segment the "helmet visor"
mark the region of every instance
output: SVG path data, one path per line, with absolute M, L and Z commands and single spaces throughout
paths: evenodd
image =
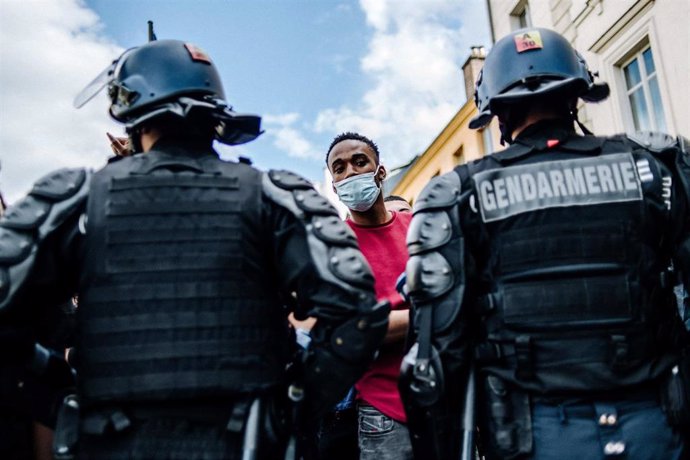
M 121 65 L 124 61 L 126 56 L 136 48 L 130 48 L 124 52 L 106 68 L 93 80 L 77 94 L 73 102 L 74 108 L 80 108 L 88 102 L 113 81 L 118 72 Z

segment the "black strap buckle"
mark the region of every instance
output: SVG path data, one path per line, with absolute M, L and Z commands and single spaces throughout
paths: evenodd
M 515 373 L 516 377 L 521 380 L 531 380 L 534 376 L 534 364 L 532 354 L 532 342 L 530 336 L 522 335 L 515 338 L 515 350 L 517 365 Z
M 121 409 L 117 408 L 115 409 L 100 411 L 96 411 L 85 415 L 81 423 L 82 431 L 87 434 L 96 435 L 103 435 L 109 432 L 122 432 L 129 428 L 132 424 L 130 417 Z
M 485 364 L 495 362 L 500 360 L 503 356 L 502 350 L 498 344 L 489 342 L 483 342 L 476 345 L 474 349 L 474 356 L 476 361 L 481 364 Z

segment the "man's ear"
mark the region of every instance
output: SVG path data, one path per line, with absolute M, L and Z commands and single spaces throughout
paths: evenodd
M 378 167 L 378 171 L 377 176 L 376 176 L 380 183 L 384 181 L 387 175 L 387 172 L 384 165 L 383 164 L 379 164 Z

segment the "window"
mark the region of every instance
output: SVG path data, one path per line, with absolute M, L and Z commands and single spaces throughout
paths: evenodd
M 667 129 L 656 70 L 651 47 L 648 45 L 632 57 L 632 58 L 621 66 L 625 82 L 627 98 L 635 130 L 658 131 L 666 131 Z
M 523 28 L 532 27 L 531 18 L 529 12 L 529 5 L 526 0 L 522 1 L 523 0 L 519 1 L 510 14 L 510 17 L 512 30 L 515 30 Z

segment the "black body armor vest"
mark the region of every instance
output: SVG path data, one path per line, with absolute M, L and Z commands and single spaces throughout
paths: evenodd
M 78 365 L 80 392 L 87 404 L 96 402 L 220 397 L 267 388 L 280 381 L 288 354 L 287 322 L 269 268 L 267 226 L 262 221 L 261 173 L 247 165 L 223 162 L 209 152 L 194 156 L 153 151 L 146 154 L 116 162 L 95 174 L 89 194 L 86 231 L 87 247 L 84 276 L 80 282 L 78 317 L 80 336 L 78 343 Z
M 474 213 L 480 229 L 467 231 L 482 267 L 478 306 L 482 331 L 476 349 L 476 358 L 481 368 L 523 388 L 541 393 L 555 393 L 602 391 L 648 382 L 670 367 L 675 359 L 669 343 L 669 328 L 674 316 L 674 303 L 669 297 L 671 285 L 664 285 L 662 279 L 671 259 L 664 245 L 670 222 L 666 194 L 670 192 L 668 171 L 647 152 L 635 151 L 619 140 L 589 153 L 551 151 L 500 161 L 511 157 L 510 148 L 493 160 L 483 161 L 481 170 L 459 171 L 464 187 L 474 187 Z

